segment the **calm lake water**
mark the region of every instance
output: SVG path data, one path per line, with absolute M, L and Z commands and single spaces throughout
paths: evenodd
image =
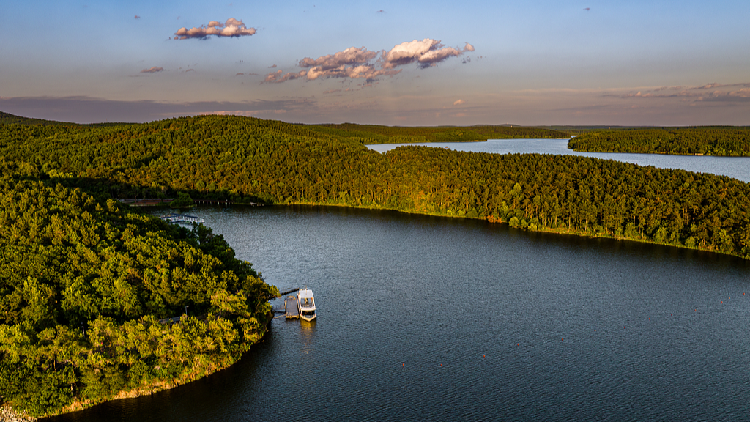
M 447 148 L 460 151 L 485 152 L 504 154 L 513 153 L 535 153 L 561 155 L 574 155 L 616 160 L 651 167 L 681 169 L 705 173 L 710 173 L 729 176 L 750 183 L 750 157 L 727 157 L 650 154 L 576 152 L 567 148 L 568 139 L 495 139 L 484 142 L 406 144 L 390 144 L 368 145 L 371 149 L 381 152 L 390 150 L 399 146 L 412 145 Z
M 202 208 L 191 211 L 228 240 L 240 258 L 254 263 L 268 281 L 283 290 L 306 285 L 315 292 L 319 318 L 314 324 L 275 318 L 270 334 L 233 367 L 199 381 L 151 396 L 112 402 L 84 411 L 59 417 L 54 421 L 317 421 L 527 421 L 750 421 L 750 262 L 728 256 L 640 243 L 528 232 L 486 222 L 344 208 L 291 206 L 264 208 Z

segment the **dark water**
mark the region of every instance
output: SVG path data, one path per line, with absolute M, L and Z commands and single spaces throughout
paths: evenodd
M 750 263 L 733 257 L 640 243 L 526 232 L 485 222 L 342 208 L 276 207 L 264 209 L 200 209 L 192 211 L 228 240 L 241 259 L 248 260 L 281 290 L 306 285 L 314 291 L 318 308 L 318 322 L 273 320 L 271 333 L 235 366 L 202 380 L 148 397 L 117 401 L 55 419 L 59 421 L 444 421 L 473 420 L 588 421 L 750 421 Z
M 518 153 L 536 153 L 560 155 L 574 155 L 616 160 L 646 166 L 652 166 L 660 168 L 682 169 L 691 171 L 729 176 L 750 183 L 750 157 L 728 157 L 651 154 L 577 152 L 567 148 L 568 139 L 495 139 L 484 142 L 408 144 L 414 145 L 447 148 L 462 151 L 499 153 L 499 154 Z M 380 144 L 367 146 L 371 149 L 382 152 L 407 144 Z

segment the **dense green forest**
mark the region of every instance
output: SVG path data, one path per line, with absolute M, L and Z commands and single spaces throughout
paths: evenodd
M 342 134 L 343 129 L 230 116 L 203 116 L 137 124 L 105 126 L 0 124 L 0 161 L 3 167 L 0 230 L 3 264 L 0 279 L 1 394 L 5 400 L 40 414 L 99 400 L 157 382 L 184 382 L 229 364 L 263 333 L 268 296 L 276 291 L 261 282 L 248 263 L 238 262 L 224 240 L 203 228 L 188 232 L 123 208 L 115 198 L 173 198 L 187 194 L 194 198 L 273 203 L 309 203 L 390 209 L 408 212 L 483 219 L 522 228 L 644 241 L 721 252 L 750 259 L 750 184 L 722 176 L 656 168 L 584 157 L 531 154 L 499 155 L 410 146 L 380 154 L 363 146 L 359 130 Z M 178 324 L 162 325 L 158 319 L 183 315 L 186 304 L 189 315 Z
M 571 136 L 566 132 L 541 128 L 512 126 L 479 126 L 457 127 L 448 126 L 440 127 L 399 127 L 372 125 L 360 125 L 349 123 L 335 125 L 311 125 L 306 127 L 315 132 L 340 139 L 344 138 L 365 144 L 425 143 L 430 142 L 461 142 L 484 141 L 488 139 L 534 138 L 567 138 Z
M 68 188 L 28 165 L 2 161 L 0 165 L 0 340 L 0 400 L 37 416 L 86 407 L 104 400 L 155 391 L 199 378 L 231 364 L 265 333 L 270 306 L 266 300 L 279 291 L 265 284 L 249 263 L 238 260 L 221 236 L 200 225 L 191 230 L 168 224 L 149 216 L 124 210 L 115 200 L 100 201 L 80 189 Z
M 750 156 L 750 127 L 688 127 L 686 128 L 647 128 L 595 131 L 584 133 L 569 140 L 568 145 L 572 150 L 590 152 L 611 152 L 654 153 L 684 155 L 748 156 Z
M 66 185 L 113 198 L 175 197 L 178 191 L 194 197 L 273 203 L 311 203 L 371 207 L 441 215 L 484 218 L 536 230 L 552 230 L 635 239 L 705 249 L 749 257 L 750 221 L 748 214 L 750 186 L 744 182 L 722 176 L 638 166 L 620 162 L 572 156 L 467 153 L 435 148 L 401 147 L 382 155 L 361 145 L 360 140 L 321 133 L 316 128 L 268 120 L 227 116 L 205 116 L 164 120 L 155 123 L 109 127 L 68 127 L 4 125 L 0 133 L 0 155 L 9 161 L 24 162 Z

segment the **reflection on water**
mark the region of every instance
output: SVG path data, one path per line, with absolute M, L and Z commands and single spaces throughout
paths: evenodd
M 567 148 L 568 139 L 492 139 L 485 142 L 447 143 L 399 144 L 384 144 L 368 145 L 369 148 L 379 152 L 384 152 L 400 146 L 413 145 L 454 149 L 458 151 L 485 152 L 501 154 L 518 153 L 535 153 L 559 155 L 573 155 L 615 160 L 619 161 L 660 168 L 682 169 L 691 171 L 729 176 L 750 183 L 750 157 L 726 157 L 653 154 L 577 152 Z
M 485 222 L 355 209 L 293 206 L 256 209 L 198 209 L 194 211 L 234 247 L 238 258 L 249 261 L 282 291 L 307 284 L 321 301 L 316 322 L 274 318 L 270 333 L 235 366 L 204 379 L 154 396 L 113 402 L 53 420 L 60 421 L 264 421 L 300 419 L 300 408 L 317 420 L 393 421 L 516 420 L 545 421 L 631 420 L 654 421 L 750 421 L 750 330 L 746 329 L 750 306 L 750 263 L 735 257 L 632 242 L 527 232 Z

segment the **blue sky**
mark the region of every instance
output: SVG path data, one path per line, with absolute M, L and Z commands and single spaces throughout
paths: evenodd
M 31 1 L 4 3 L 0 20 L 0 110 L 27 116 L 79 122 L 112 121 L 143 121 L 204 113 L 230 113 L 304 123 L 349 122 L 397 125 L 554 124 L 657 125 L 750 124 L 750 1 L 737 1 L 464 1 L 366 2 L 316 1 L 257 2 L 239 1 Z M 246 36 L 173 39 L 181 27 L 226 29 L 241 20 Z M 308 66 L 299 66 L 304 58 L 311 59 Z

